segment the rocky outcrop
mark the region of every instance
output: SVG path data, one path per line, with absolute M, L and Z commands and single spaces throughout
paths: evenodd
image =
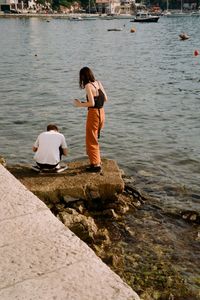
M 7 167 L 11 173 L 25 185 L 27 189 L 31 191 L 47 204 L 56 217 L 80 238 L 90 246 L 96 253 L 100 257 L 106 262 L 112 262 L 114 266 L 118 260 L 117 255 L 110 254 L 106 255 L 108 245 L 111 243 L 109 230 L 106 227 L 106 219 L 118 220 L 131 209 L 134 209 L 142 204 L 142 196 L 135 190 L 127 185 L 122 177 L 122 172 L 119 168 L 116 162 L 112 160 L 104 159 L 102 173 L 87 173 L 85 168 L 87 165 L 87 161 L 78 161 L 69 163 L 69 168 L 64 172 L 60 174 L 45 173 L 39 174 L 34 172 L 29 166 L 21 165 Z
M 0 158 L 0 164 L 3 164 L 1 165 L 6 166 L 6 161 L 1 155 Z
M 25 186 L 42 200 L 46 202 L 56 203 L 62 199 L 67 202 L 73 201 L 76 199 L 83 199 L 88 201 L 100 199 L 103 201 L 110 199 L 111 200 L 115 198 L 115 195 L 121 193 L 124 189 L 124 183 L 122 179 L 121 172 L 116 162 L 112 160 L 103 159 L 102 173 L 88 173 L 85 168 L 88 163 L 86 160 L 73 162 L 69 163 L 66 171 L 58 174 L 46 173 L 39 174 L 33 171 L 29 165 L 21 165 L 9 166 L 8 169 L 14 176 L 22 182 Z

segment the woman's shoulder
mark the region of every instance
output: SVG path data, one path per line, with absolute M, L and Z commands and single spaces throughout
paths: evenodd
M 87 83 L 85 86 L 86 89 L 93 89 L 91 90 L 102 89 L 103 88 L 102 84 L 99 80 L 95 80 L 97 81 Z
M 95 82 L 90 82 L 85 85 L 86 88 L 98 88 L 98 81 L 93 81 Z
M 102 88 L 102 84 L 101 81 L 97 80 L 92 84 L 97 88 Z

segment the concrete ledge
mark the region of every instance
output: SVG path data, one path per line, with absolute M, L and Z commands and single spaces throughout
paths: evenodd
M 139 300 L 137 294 L 127 285 L 99 259 L 89 247 L 85 244 L 60 222 L 50 211 L 45 204 L 41 201 L 24 186 L 0 164 L 0 299 L 5 300 L 56 300 L 93 300 Z
M 60 198 L 69 197 L 88 200 L 92 197 L 91 193 L 97 195 L 103 200 L 114 198 L 117 193 L 123 192 L 124 188 L 124 183 L 122 179 L 121 172 L 116 162 L 113 160 L 103 159 L 103 173 L 88 173 L 85 169 L 88 164 L 88 160 L 72 162 L 68 163 L 68 168 L 64 173 L 54 174 L 45 173 L 39 174 L 35 172 L 27 165 L 19 165 L 9 166 L 8 170 L 28 188 L 32 192 L 39 197 L 42 201 L 49 200 L 52 202 L 60 201 Z

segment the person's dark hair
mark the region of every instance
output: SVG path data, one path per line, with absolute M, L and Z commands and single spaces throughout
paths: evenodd
M 49 124 L 47 127 L 47 131 L 49 131 L 53 130 L 58 131 L 58 127 L 54 124 Z
M 86 85 L 87 84 L 91 82 L 95 82 L 95 78 L 93 73 L 89 67 L 84 67 L 80 70 L 79 75 L 79 84 L 80 88 L 84 89 Z

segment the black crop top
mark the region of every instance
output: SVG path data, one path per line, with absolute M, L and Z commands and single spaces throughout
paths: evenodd
M 100 88 L 96 89 L 98 88 L 91 82 L 91 83 L 95 88 L 98 92 L 98 96 L 94 96 L 94 101 L 95 105 L 92 107 L 89 108 L 98 108 L 98 109 L 103 107 L 105 100 L 105 96 L 103 92 Z

